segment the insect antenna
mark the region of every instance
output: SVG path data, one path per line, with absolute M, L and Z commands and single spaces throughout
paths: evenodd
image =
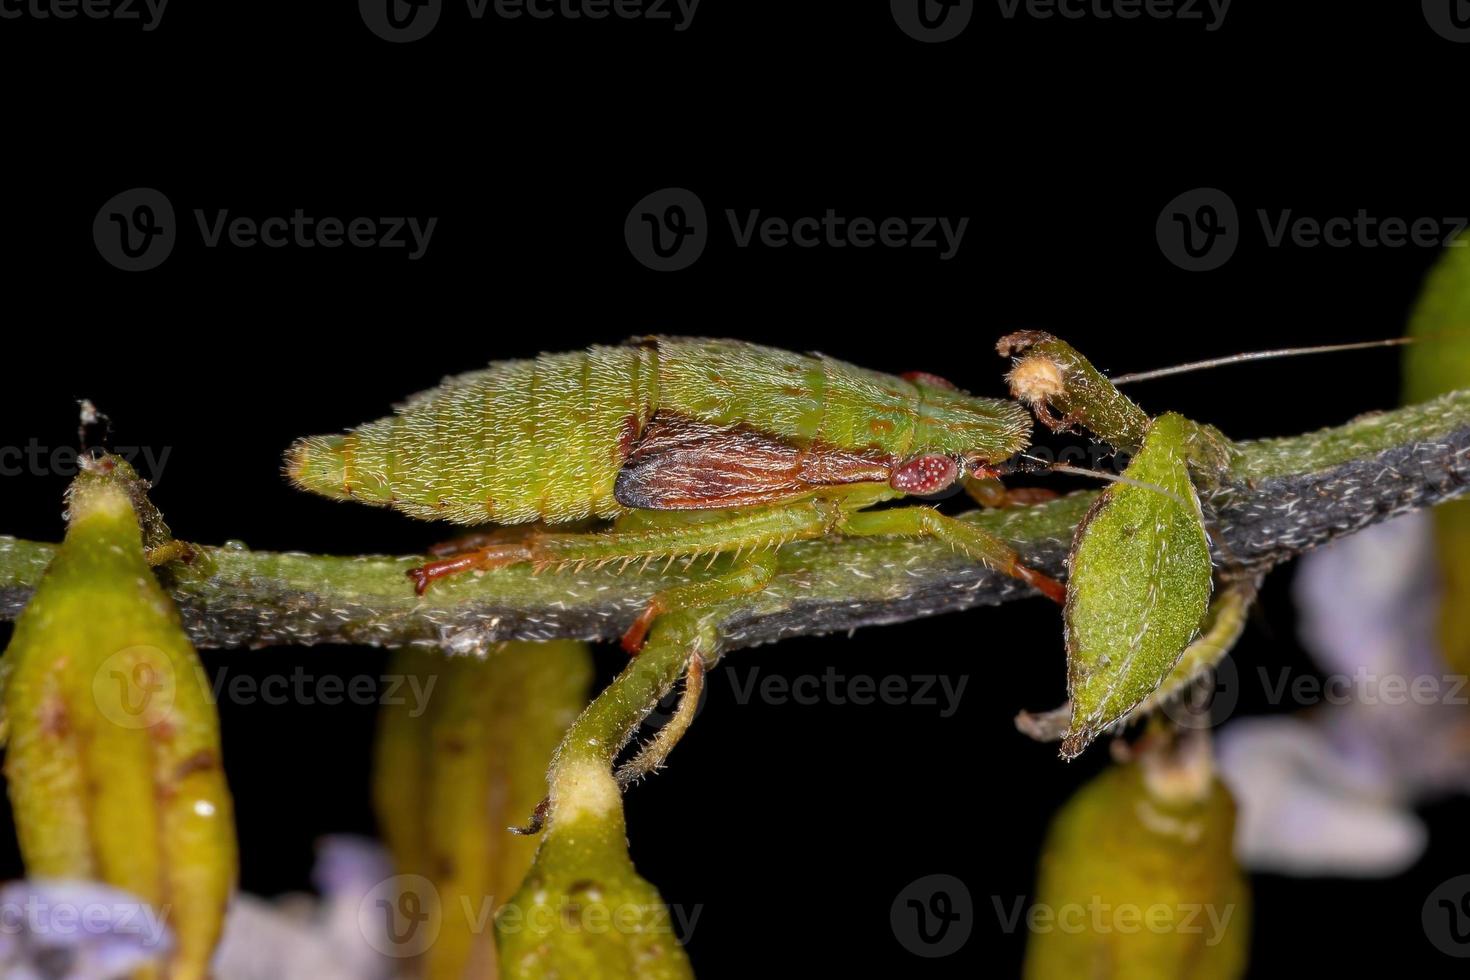
M 1177 494 L 1158 485 L 1119 474 L 1113 474 L 1057 462 L 1048 462 L 1039 458 L 1023 455 L 1023 459 L 1038 464 L 1039 468 L 1036 472 L 1052 472 L 1093 478 L 1145 488 L 1170 497 L 1182 505 L 1188 506 L 1187 502 Z
M 1399 337 L 1372 341 L 1288 348 L 1241 353 L 1193 362 L 1147 371 L 1131 373 L 1109 378 L 1114 385 L 1120 385 L 1144 381 L 1246 362 L 1318 354 L 1408 345 L 1422 338 Z

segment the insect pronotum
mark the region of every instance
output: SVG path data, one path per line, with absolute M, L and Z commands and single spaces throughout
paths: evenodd
M 656 616 L 761 589 L 774 573 L 773 550 L 784 542 L 831 535 L 931 535 L 1062 602 L 1066 592 L 1057 581 L 1022 564 L 1010 547 L 978 527 L 924 506 L 868 511 L 875 504 L 903 496 L 933 494 L 961 482 L 985 503 L 1007 502 L 995 481 L 1005 461 L 1029 446 L 1031 415 L 1015 401 L 972 396 L 930 374 L 890 375 L 863 369 L 822 355 L 793 353 L 732 340 L 657 337 L 626 344 L 503 362 L 452 379 L 405 402 L 394 414 L 341 435 L 301 438 L 287 451 L 286 470 L 295 485 L 323 495 L 395 508 L 411 516 L 470 525 L 531 525 L 519 536 L 491 535 L 410 572 L 419 592 L 444 576 L 520 563 L 548 566 L 642 562 L 734 552 L 744 556 L 718 577 L 658 593 L 623 639 L 636 652 Z M 541 527 L 589 520 L 612 521 L 609 530 L 593 533 L 554 533 Z

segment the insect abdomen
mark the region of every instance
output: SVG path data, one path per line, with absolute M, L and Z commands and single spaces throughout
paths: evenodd
M 342 435 L 299 439 L 287 454 L 287 474 L 301 487 L 325 495 L 391 506 L 413 516 L 469 524 L 573 521 L 590 517 L 610 518 L 622 511 L 612 496 L 616 475 L 656 404 L 657 382 L 656 353 L 642 347 L 596 347 L 583 351 L 496 363 L 486 369 L 448 379 L 443 385 L 414 397 L 389 416 Z

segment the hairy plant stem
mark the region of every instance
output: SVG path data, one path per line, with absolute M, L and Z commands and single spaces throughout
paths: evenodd
M 452 652 L 474 652 L 501 640 L 554 638 L 613 639 L 621 634 L 656 590 L 723 570 L 726 561 L 684 569 L 676 563 L 667 573 L 606 570 L 535 574 L 523 566 L 436 584 L 423 598 L 415 595 L 404 573 L 421 557 L 336 557 L 197 546 L 190 561 L 166 564 L 159 573 L 182 611 L 190 637 L 199 647 L 226 648 L 290 644 L 344 643 L 381 646 L 436 643 Z M 1243 443 L 1228 482 L 1205 500 L 1217 565 L 1222 574 L 1257 574 L 1306 550 L 1381 520 L 1458 496 L 1470 475 L 1470 391 L 1461 391 L 1424 404 L 1362 417 L 1340 427 L 1283 439 Z M 760 595 L 715 607 L 702 616 L 720 652 L 797 635 L 827 633 L 1008 601 L 1032 595 L 1027 587 L 951 553 L 945 545 L 930 540 L 833 539 L 787 545 L 780 550 L 778 575 Z M 1061 577 L 1075 525 L 1095 496 L 1083 491 L 1037 506 L 966 515 L 1012 542 L 1028 564 Z M 54 545 L 0 537 L 0 617 L 13 618 L 25 604 L 54 552 Z

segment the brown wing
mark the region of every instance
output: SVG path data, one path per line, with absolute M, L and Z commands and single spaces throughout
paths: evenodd
M 748 427 L 722 427 L 660 412 L 650 421 L 617 476 L 614 496 L 624 507 L 660 510 L 699 510 L 745 506 L 796 497 L 823 486 L 862 482 L 885 482 L 891 472 L 892 460 L 886 455 L 845 451 L 816 445 L 800 446 Z

